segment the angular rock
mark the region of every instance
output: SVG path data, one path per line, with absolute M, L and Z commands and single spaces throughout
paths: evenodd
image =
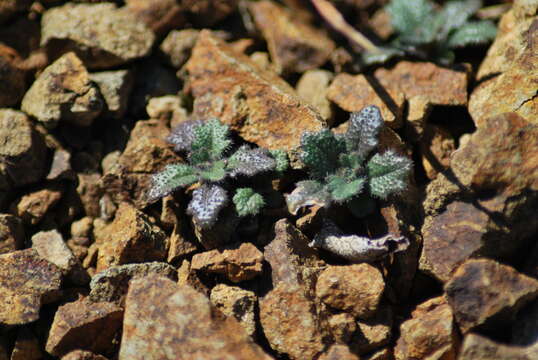
M 386 345 L 390 342 L 392 334 L 393 316 L 392 309 L 388 306 L 382 306 L 374 317 L 368 320 L 361 320 L 357 321 L 357 334 L 352 339 L 350 343 L 350 348 L 356 353 L 361 354 L 369 353 Z
M 103 107 L 103 102 L 98 89 L 91 81 L 88 73 L 82 62 L 73 52 L 69 52 L 44 69 L 26 93 L 22 101 L 21 109 L 41 122 L 48 128 L 55 128 L 60 121 L 80 126 L 89 126 L 100 113 Z
M 378 80 L 372 76 L 358 75 L 354 76 L 346 73 L 341 73 L 336 76 L 328 89 L 327 94 L 328 99 L 335 103 L 341 108 L 349 112 L 361 111 L 364 107 L 371 105 L 376 105 L 380 110 L 385 123 L 390 127 L 396 129 L 402 125 L 402 116 L 405 99 L 404 95 L 396 83 L 392 81 Z
M 324 70 L 317 69 L 306 71 L 301 77 L 297 83 L 296 88 L 297 94 L 305 101 L 316 109 L 325 121 L 330 122 L 333 114 L 330 103 L 327 97 L 327 91 L 330 83 L 333 78 L 333 74 L 331 72 Z
M 317 298 L 330 307 L 336 309 L 351 313 L 354 316 L 361 319 L 366 319 L 371 317 L 377 312 L 380 301 L 385 288 L 385 284 L 382 275 L 378 269 L 366 263 L 343 266 L 328 266 L 319 276 L 316 285 L 316 294 Z
M 23 225 L 21 219 L 17 217 L 13 216 L 9 214 L 0 214 L 0 254 L 9 253 L 20 249 L 24 246 L 25 234 Z
M 193 270 L 209 273 L 214 273 L 221 274 L 234 283 L 252 279 L 262 273 L 262 266 L 264 258 L 262 253 L 251 243 L 241 243 L 239 246 L 235 245 L 227 247 L 221 250 L 217 249 L 196 254 L 192 257 L 192 261 L 191 265 Z
M 243 327 L 248 335 L 252 337 L 255 335 L 256 328 L 255 311 L 257 302 L 257 298 L 254 292 L 242 289 L 238 287 L 230 286 L 223 284 L 219 284 L 211 290 L 210 299 L 212 305 L 221 311 L 224 315 L 235 318 Z
M 181 266 L 177 269 L 178 275 L 178 279 L 177 283 L 181 286 L 189 286 L 208 297 L 210 296 L 210 290 L 200 279 L 196 272 L 191 268 L 191 263 L 187 260 L 183 260 Z
M 179 69 L 185 64 L 191 55 L 192 48 L 195 46 L 200 31 L 195 29 L 185 29 L 181 30 L 171 30 L 160 45 L 160 50 L 171 65 Z
M 316 313 L 314 302 L 307 297 L 303 289 L 298 285 L 281 282 L 259 301 L 260 315 L 260 320 L 265 336 L 274 350 L 287 355 L 291 359 L 312 359 L 322 352 L 324 348 L 322 327 Z
M 41 40 L 41 46 L 47 46 L 53 55 L 60 54 L 74 50 L 89 68 L 107 68 L 117 66 L 149 54 L 155 38 L 154 34 L 142 23 L 136 20 L 134 16 L 127 11 L 116 8 L 114 4 L 109 3 L 95 4 L 75 4 L 69 3 L 65 5 L 52 8 L 46 11 L 41 20 L 42 27 Z
M 263 1 L 250 3 L 249 8 L 255 24 L 261 32 L 266 41 L 272 60 L 279 72 L 288 73 L 297 72 L 301 73 L 322 66 L 329 58 L 335 47 L 334 42 L 323 32 L 298 18 L 294 14 L 283 7 L 272 1 Z
M 50 170 L 46 177 L 47 181 L 48 180 L 74 179 L 74 174 L 71 165 L 71 153 L 64 149 L 58 149 L 55 150 L 52 161 Z
M 168 248 L 168 240 L 165 233 L 157 226 L 151 223 L 149 217 L 138 210 L 128 203 L 121 203 L 117 211 L 113 222 L 107 226 L 105 237 L 99 247 L 99 253 L 97 261 L 97 271 L 101 271 L 115 265 L 121 265 L 129 263 L 140 263 L 150 261 L 161 261 L 166 259 Z
M 171 263 L 177 260 L 187 256 L 193 253 L 199 249 L 196 244 L 187 237 L 182 234 L 180 225 L 176 225 L 173 230 L 170 236 L 170 243 L 168 255 L 167 262 Z
M 25 88 L 25 71 L 16 66 L 12 56 L 9 55 L 12 50 L 16 54 L 14 50 L 5 46 L 0 46 L 0 108 L 13 106 L 17 104 L 24 94 Z M 0 19 L 1 17 L 1 7 L 0 9 Z
M 139 0 L 125 0 L 126 6 L 124 9 L 134 15 L 137 21 L 143 22 L 145 24 L 158 35 L 164 35 L 170 30 L 176 28 L 181 28 L 185 26 L 187 20 L 183 12 L 183 7 L 175 0 L 155 0 L 151 1 Z
M 88 238 L 91 236 L 93 228 L 93 217 L 86 216 L 72 223 L 70 229 L 71 236 L 75 238 Z
M 85 298 L 77 301 L 68 303 L 59 307 L 54 317 L 49 333 L 45 348 L 48 353 L 57 356 L 61 356 L 78 349 L 87 350 L 97 353 L 108 353 L 114 350 L 114 343 L 112 340 L 121 328 L 123 311 L 120 307 L 114 304 L 105 302 L 97 303 L 89 302 Z
M 45 176 L 47 151 L 44 141 L 41 135 L 35 130 L 27 116 L 21 112 L 9 109 L 0 109 L 0 160 L 0 190 L 8 190 L 12 186 L 16 187 L 25 185 L 39 181 Z
M 53 264 L 41 258 L 34 249 L 26 249 L 0 255 L 0 303 L 3 304 L 0 308 L 0 324 L 7 325 L 20 325 L 29 323 L 38 319 L 41 305 L 56 300 L 59 294 L 62 277 L 61 270 Z
M 224 19 L 235 11 L 239 1 L 237 0 L 182 0 L 182 10 L 189 21 L 195 24 L 199 27 L 209 27 Z
M 44 217 L 60 200 L 62 196 L 62 189 L 55 187 L 49 187 L 23 196 L 11 206 L 14 214 L 22 219 L 25 224 L 32 225 L 37 225 Z
M 170 127 L 173 128 L 188 120 L 188 116 L 187 111 L 183 105 L 183 101 L 179 96 L 171 95 L 166 95 L 166 96 L 150 98 L 146 110 L 150 118 L 155 119 L 162 119 L 170 122 Z
M 100 181 L 101 175 L 95 172 L 89 173 L 77 173 L 78 184 L 76 190 L 83 208 L 86 216 L 95 217 L 101 216 L 101 211 L 100 200 L 104 191 Z
M 422 140 L 420 142 L 422 157 L 422 164 L 428 178 L 433 179 L 436 177 L 438 172 L 446 170 L 450 164 L 450 157 L 455 148 L 455 141 L 449 132 L 440 126 L 428 124 L 425 129 Z
M 185 67 L 189 74 L 188 88 L 196 99 L 204 96 L 206 100 L 202 110 L 194 108 L 194 115 L 201 118 L 216 117 L 233 128 L 246 140 L 266 148 L 291 150 L 298 147 L 301 134 L 305 131 L 316 131 L 322 129 L 323 121 L 320 115 L 310 106 L 303 103 L 288 84 L 272 72 L 260 70 L 248 57 L 234 52 L 231 47 L 215 37 L 209 31 L 203 30 L 200 34 L 191 56 Z
M 512 325 L 511 340 L 511 344 L 525 346 L 534 344 L 538 344 L 538 300 L 535 300 L 520 310 L 517 315 L 516 319 Z
M 525 347 L 521 346 L 513 346 L 497 343 L 483 336 L 476 334 L 468 334 L 465 338 L 463 342 L 459 360 L 487 360 L 491 359 L 502 360 L 530 360 L 538 358 L 538 347 L 537 345 Z
M 358 356 L 352 353 L 348 347 L 344 345 L 332 345 L 327 352 L 324 352 L 319 358 L 319 360 L 360 360 Z
M 104 356 L 98 355 L 92 352 L 83 350 L 74 350 L 65 355 L 60 359 L 63 360 L 108 360 Z
M 328 324 L 330 328 L 331 332 L 336 343 L 344 344 L 348 343 L 351 338 L 353 334 L 357 329 L 357 324 L 354 317 L 348 313 L 340 313 L 330 317 L 328 320 Z
M 21 327 L 18 332 L 16 340 L 12 351 L 10 360 L 40 360 L 44 358 L 42 347 L 38 339 L 34 333 L 27 327 Z M 2 359 L 1 354 L 0 359 Z
M 538 280 L 526 276 L 519 273 L 513 268 L 488 259 L 470 259 L 458 268 L 450 280 L 445 286 L 448 302 L 452 308 L 457 323 L 463 333 L 467 333 L 471 330 L 476 328 L 484 330 L 493 329 L 505 326 L 512 322 L 518 310 L 527 303 L 538 297 Z
M 156 359 L 214 359 L 231 358 L 240 360 L 255 359 L 271 359 L 258 346 L 250 341 L 247 334 L 234 318 L 221 319 L 213 316 L 209 300 L 204 296 L 189 286 L 180 286 L 163 277 L 152 276 L 133 280 L 130 285 L 125 304 L 125 315 L 119 360 Z
M 407 320 L 400 325 L 400 336 L 397 341 L 394 353 L 396 360 L 416 358 L 417 359 L 440 359 L 455 360 L 458 351 L 459 339 L 456 327 L 454 324 L 452 311 L 445 298 L 441 297 L 435 297 L 417 306 L 411 315 L 411 319 Z
M 107 71 L 94 73 L 90 74 L 90 79 L 96 83 L 105 102 L 106 106 L 106 110 L 104 114 L 120 120 L 127 110 L 129 97 L 134 83 L 134 77 L 131 71 L 127 70 L 117 70 L 115 71 Z
M 176 269 L 167 263 L 159 262 L 149 262 L 151 263 L 130 264 L 115 266 L 98 273 L 92 277 L 90 284 L 90 289 L 89 300 L 96 302 L 111 302 L 123 306 L 125 297 L 127 293 L 129 282 L 133 279 L 145 277 L 149 275 L 157 275 L 168 278 L 174 281 L 177 281 L 177 273 Z

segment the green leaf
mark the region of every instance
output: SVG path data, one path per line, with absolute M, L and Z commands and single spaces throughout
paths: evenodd
M 218 215 L 221 209 L 225 207 L 228 201 L 227 192 L 219 186 L 215 185 L 208 185 L 206 184 L 193 191 L 192 199 L 189 204 L 186 212 L 193 217 L 195 222 L 202 228 L 209 228 L 214 225 L 218 218 Z
M 295 189 L 290 194 L 285 196 L 289 212 L 295 215 L 300 208 L 313 205 L 326 206 L 330 204 L 330 195 L 321 182 L 310 180 L 297 182 Z
M 229 130 L 228 126 L 220 123 L 218 119 L 212 119 L 201 125 L 194 128 L 194 139 L 192 142 L 190 154 L 190 160 L 194 165 L 209 161 L 215 161 L 221 159 L 225 150 L 230 146 L 231 142 L 228 138 Z
M 390 195 L 394 193 L 404 191 L 407 187 L 407 180 L 412 167 L 412 161 L 406 157 L 395 154 L 391 149 L 383 154 L 375 154 L 370 160 L 367 165 L 369 181 L 369 188 L 370 194 L 381 199 L 385 199 Z
M 200 177 L 208 181 L 217 182 L 222 180 L 226 177 L 225 161 L 218 161 L 214 163 L 209 167 L 209 168 L 201 170 L 200 173 Z
M 450 34 L 447 46 L 452 47 L 450 48 L 463 47 L 469 45 L 474 45 L 487 43 L 493 40 L 496 35 L 497 29 L 494 23 L 490 21 L 477 21 L 475 22 L 468 22 Z
M 287 170 L 289 166 L 289 162 L 288 157 L 286 151 L 279 149 L 275 149 L 277 150 L 269 150 L 270 154 L 272 155 L 276 162 L 276 164 L 275 171 L 279 172 L 283 172 Z
M 276 166 L 276 161 L 269 154 L 267 150 L 260 148 L 251 149 L 249 146 L 245 145 L 241 147 L 229 158 L 227 168 L 227 169 L 231 170 L 230 176 L 235 177 L 238 175 L 251 176 L 264 172 L 274 170 Z
M 301 159 L 303 162 L 310 170 L 311 175 L 316 179 L 322 179 L 327 175 L 335 172 L 338 165 L 339 154 L 346 152 L 344 140 L 338 138 L 328 129 L 324 129 L 316 133 L 304 133 L 301 139 Z
M 463 1 L 459 0 L 454 0 L 452 1 L 448 1 L 439 12 L 437 16 L 439 22 L 442 26 L 439 32 L 439 40 L 441 41 L 445 40 L 448 35 L 451 31 L 460 27 L 466 23 L 468 19 L 482 7 L 482 0 L 467 0 Z
M 166 166 L 164 170 L 152 176 L 152 186 L 148 193 L 148 197 L 151 201 L 166 196 L 178 188 L 190 185 L 198 181 L 198 177 L 194 168 L 185 164 L 172 164 Z
M 405 54 L 402 50 L 396 48 L 390 47 L 378 47 L 379 51 L 377 52 L 368 52 L 366 51 L 362 53 L 360 58 L 363 64 L 367 66 L 370 65 L 382 64 L 396 57 L 401 56 Z
M 254 190 L 250 188 L 238 188 L 233 198 L 233 199 L 237 212 L 240 216 L 254 215 L 258 214 L 261 209 L 265 204 L 263 196 L 258 193 L 254 192 Z
M 365 182 L 365 178 L 347 179 L 345 177 L 337 176 L 329 176 L 327 187 L 329 190 L 333 199 L 338 202 L 346 201 L 359 194 L 362 190 L 364 186 Z
M 352 153 L 347 153 L 341 154 L 339 159 L 339 163 L 342 168 L 350 169 L 351 171 L 355 173 L 363 170 L 364 160 L 357 152 L 350 152 Z
M 416 44 L 428 43 L 432 41 L 437 30 L 433 28 L 434 22 L 434 9 L 432 3 L 427 0 L 392 0 L 386 7 L 391 19 L 392 26 L 399 34 L 399 38 L 402 42 Z

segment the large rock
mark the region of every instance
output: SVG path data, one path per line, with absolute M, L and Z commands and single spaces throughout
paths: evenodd
M 198 103 L 194 110 L 194 115 L 202 118 L 215 117 L 228 124 L 246 140 L 270 149 L 295 149 L 299 144 L 301 134 L 305 131 L 316 131 L 322 129 L 323 121 L 320 115 L 310 106 L 303 103 L 288 84 L 272 72 L 262 70 L 246 56 L 233 51 L 231 47 L 218 39 L 205 29 L 200 34 L 191 56 L 185 67 L 189 74 L 188 87 Z
M 0 325 L 20 325 L 29 323 L 38 319 L 41 305 L 56 300 L 58 297 L 62 279 L 62 274 L 60 269 L 53 264 L 41 258 L 34 249 L 26 249 L 0 255 L 0 304 Z
M 6 214 L 0 214 L 0 254 L 4 254 L 18 250 L 22 248 L 24 244 L 24 228 L 21 219 L 12 215 Z
M 224 314 L 227 316 L 234 317 L 243 327 L 248 335 L 252 337 L 254 336 L 256 329 L 256 317 L 255 312 L 257 305 L 257 298 L 254 292 L 234 286 L 230 286 L 223 284 L 219 284 L 211 289 L 210 299 L 211 303 Z
M 21 109 L 41 122 L 48 128 L 54 128 L 61 121 L 81 126 L 89 126 L 100 113 L 103 107 L 103 101 L 97 87 L 91 81 L 88 73 L 82 62 L 73 52 L 69 52 L 58 59 L 44 70 L 35 81 L 25 95 L 22 101 Z
M 69 3 L 65 5 L 52 8 L 45 12 L 41 21 L 42 25 L 41 46 L 47 46 L 54 56 L 69 51 L 75 51 L 89 68 L 107 68 L 117 66 L 138 58 L 148 55 L 154 42 L 154 34 L 141 22 L 137 21 L 135 17 L 127 11 L 116 8 L 114 4 L 109 3 L 95 4 L 77 4 Z
M 495 342 L 483 336 L 476 334 L 470 334 L 465 337 L 463 342 L 459 360 L 488 360 L 492 359 L 499 360 L 532 360 L 538 358 L 538 344 L 526 347 L 520 346 L 511 346 Z
M 513 268 L 488 259 L 470 259 L 459 267 L 445 287 L 448 301 L 453 310 L 454 316 L 462 332 L 466 333 L 473 329 L 478 328 L 484 330 L 498 329 L 511 323 L 515 317 L 516 313 L 526 304 L 538 296 L 538 280 L 526 276 L 519 273 Z
M 231 358 L 240 360 L 261 359 L 271 359 L 258 346 L 251 342 L 247 334 L 234 318 L 228 317 L 224 319 L 213 316 L 210 302 L 206 297 L 189 286 L 180 286 L 172 281 L 162 277 L 152 276 L 143 278 L 132 280 L 126 299 L 122 341 L 119 356 L 119 360 L 156 359 L 214 359 Z

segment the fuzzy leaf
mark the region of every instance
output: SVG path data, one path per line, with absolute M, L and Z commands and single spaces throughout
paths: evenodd
M 466 23 L 468 19 L 482 7 L 482 0 L 467 0 L 463 1 L 459 0 L 451 0 L 453 1 L 448 1 L 437 15 L 439 23 L 442 24 L 440 31 L 440 40 L 444 40 L 451 31 L 460 27 Z
M 217 220 L 220 210 L 226 206 L 228 199 L 227 193 L 224 189 L 217 185 L 204 185 L 193 191 L 192 199 L 188 206 L 187 211 L 188 214 L 193 216 L 195 222 L 202 228 L 209 228 L 214 225 Z
M 295 215 L 300 208 L 313 205 L 326 206 L 330 204 L 330 196 L 323 184 L 317 181 L 309 180 L 301 181 L 296 184 L 296 188 L 290 194 L 285 196 L 289 212 Z
M 350 180 L 340 176 L 330 176 L 328 180 L 327 186 L 330 192 L 332 197 L 335 201 L 340 202 L 346 201 L 359 194 L 362 190 L 365 182 L 365 178 L 358 178 Z
M 386 199 L 390 194 L 403 191 L 407 188 L 407 178 L 412 167 L 412 161 L 406 157 L 395 154 L 391 149 L 383 154 L 375 154 L 367 164 L 369 180 L 369 188 L 371 195 L 375 196 L 382 199 Z
M 148 198 L 151 200 L 156 200 L 169 194 L 179 187 L 187 186 L 198 181 L 198 177 L 194 168 L 185 164 L 172 164 L 166 166 L 164 170 L 152 176 L 152 186 L 148 194 Z
M 228 126 L 220 123 L 218 119 L 211 119 L 200 126 L 194 127 L 194 134 L 195 136 L 191 146 L 190 159 L 193 164 L 199 164 L 204 162 L 220 160 L 222 157 L 224 152 L 232 142 L 228 138 L 229 130 Z
M 365 159 L 368 155 L 378 144 L 378 135 L 384 123 L 380 110 L 377 106 L 369 106 L 364 108 L 359 112 L 355 112 L 350 115 L 350 123 L 344 138 L 345 138 L 347 150 L 356 152 L 361 159 Z
M 447 45 L 452 48 L 461 47 L 472 44 L 474 45 L 487 43 L 491 41 L 495 38 L 497 30 L 495 25 L 490 21 L 477 21 L 475 22 L 469 22 L 454 31 L 449 37 Z
M 396 57 L 402 56 L 406 53 L 401 50 L 396 48 L 390 47 L 378 47 L 379 51 L 377 52 L 372 52 L 364 51 L 361 55 L 360 59 L 364 65 L 371 65 L 382 64 Z
M 199 126 L 203 125 L 203 122 L 199 120 L 191 120 L 182 123 L 175 127 L 167 138 L 166 140 L 170 143 L 174 145 L 174 150 L 177 152 L 185 151 L 189 151 L 195 138 L 195 134 L 194 129 Z
M 237 212 L 240 216 L 254 215 L 258 214 L 260 210 L 265 204 L 263 196 L 258 193 L 254 192 L 254 190 L 250 188 L 238 188 L 233 198 L 233 199 Z
M 328 129 L 324 129 L 316 133 L 304 133 L 301 139 L 301 159 L 303 162 L 310 170 L 311 175 L 316 179 L 322 179 L 327 175 L 335 172 L 338 165 L 338 161 L 339 155 L 345 151 L 345 143 L 342 139 L 338 138 Z
M 391 19 L 392 26 L 399 34 L 399 39 L 403 42 L 414 44 L 419 44 L 428 43 L 433 40 L 436 30 L 433 26 L 434 20 L 434 9 L 429 0 L 392 0 L 386 7 Z
M 214 163 L 209 167 L 209 168 L 201 170 L 200 173 L 200 177 L 205 180 L 209 181 L 216 182 L 223 180 L 226 176 L 225 163 L 224 161 L 218 161 Z
M 252 176 L 267 171 L 275 170 L 276 162 L 265 149 L 259 148 L 252 149 L 248 146 L 244 145 L 235 152 L 228 160 L 227 168 L 232 171 L 230 174 L 233 178 L 239 175 Z
M 289 166 L 288 156 L 287 155 L 286 151 L 278 149 L 276 150 L 269 150 L 270 154 L 272 155 L 276 162 L 275 171 L 279 172 L 283 172 L 287 170 Z

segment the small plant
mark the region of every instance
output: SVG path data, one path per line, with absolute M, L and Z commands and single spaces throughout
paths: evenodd
M 333 203 L 345 203 L 356 216 L 363 216 L 372 210 L 375 204 L 372 198 L 386 199 L 389 195 L 406 190 L 408 177 L 413 164 L 407 157 L 401 156 L 390 150 L 382 154 L 376 153 L 372 155 L 378 144 L 378 135 L 384 123 L 379 109 L 375 106 L 370 106 L 351 114 L 348 128 L 346 133 L 342 135 L 337 135 L 327 128 L 316 133 L 304 133 L 301 140 L 301 159 L 309 171 L 311 179 L 298 182 L 295 189 L 286 198 L 288 208 L 291 213 L 296 214 L 299 208 L 310 205 L 329 206 Z
M 226 180 L 242 177 L 252 177 L 263 172 L 276 171 L 284 171 L 287 166 L 287 157 L 284 151 L 270 151 L 260 148 L 252 148 L 247 145 L 242 146 L 230 156 L 226 157 L 232 143 L 229 137 L 229 128 L 214 118 L 206 122 L 200 121 L 190 121 L 183 123 L 174 129 L 167 140 L 174 145 L 174 151 L 187 153 L 188 164 L 183 163 L 169 165 L 161 172 L 152 176 L 152 186 L 147 197 L 152 201 L 169 194 L 178 189 L 198 183 L 201 185 L 193 191 L 192 199 L 187 208 L 187 213 L 193 216 L 195 222 L 203 228 L 209 228 L 216 222 L 219 213 L 228 203 L 229 199 L 225 184 Z M 250 188 L 239 188 L 233 197 L 238 215 L 244 216 L 257 214 L 264 205 L 263 197 Z

